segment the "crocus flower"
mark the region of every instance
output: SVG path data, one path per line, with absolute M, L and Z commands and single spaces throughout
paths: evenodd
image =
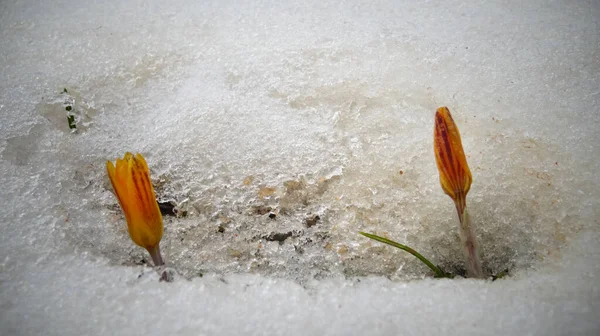
M 111 161 L 106 161 L 107 171 L 116 195 L 125 214 L 129 234 L 134 243 L 146 249 L 150 254 L 156 267 L 164 264 L 160 252 L 159 245 L 163 232 L 163 223 L 161 214 L 155 197 L 155 193 L 149 177 L 149 171 L 147 163 L 141 154 L 136 154 L 135 156 L 131 153 L 127 152 L 123 159 L 117 159 L 115 167 Z
M 455 204 L 460 222 L 459 229 L 467 264 L 467 274 L 471 277 L 481 278 L 483 275 L 479 254 L 479 248 L 474 231 L 474 227 L 466 208 L 466 196 L 470 188 L 472 181 L 472 176 L 467 163 L 463 149 L 459 131 L 447 107 L 441 107 L 437 109 L 435 118 L 434 141 L 434 150 L 442 188 L 446 194 L 452 198 Z
M 439 107 L 435 117 L 434 144 L 434 150 L 442 188 L 446 194 L 452 198 L 455 203 L 460 218 L 462 217 L 466 204 L 466 196 L 470 188 L 472 180 L 472 176 L 468 166 L 462 145 L 459 131 L 447 107 Z

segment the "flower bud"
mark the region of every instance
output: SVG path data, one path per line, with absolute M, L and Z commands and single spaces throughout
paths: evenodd
M 111 161 L 106 161 L 107 171 L 116 195 L 123 210 L 126 218 L 129 234 L 134 243 L 148 250 L 156 266 L 159 266 L 163 264 L 159 249 L 159 244 L 163 234 L 163 223 L 161 214 L 156 199 L 154 190 L 150 181 L 147 163 L 141 154 L 136 154 L 135 156 L 131 153 L 127 152 L 123 159 L 117 159 L 115 167 Z
M 472 182 L 472 178 L 463 149 L 459 131 L 447 107 L 441 107 L 437 110 L 435 118 L 434 141 L 434 150 L 442 188 L 446 194 L 453 199 L 460 217 L 462 217 L 466 204 L 466 196 L 470 188 Z

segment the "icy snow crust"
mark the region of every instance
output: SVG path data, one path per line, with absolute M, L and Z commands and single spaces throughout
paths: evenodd
M 513 5 L 499 0 L 475 4 L 455 1 L 331 2 L 131 1 L 101 3 L 89 1 L 0 2 L 0 161 L 3 209 L 0 213 L 0 333 L 4 335 L 162 334 L 251 335 L 492 334 L 583 335 L 600 333 L 599 177 L 600 6 L 597 2 L 529 1 Z M 437 106 L 448 105 L 461 131 L 474 181 L 467 203 L 478 230 L 486 273 L 511 270 L 511 277 L 494 282 L 461 279 L 436 281 L 429 270 L 408 254 L 357 235 L 358 231 L 373 232 L 412 246 L 446 270 L 460 274 L 463 270 L 454 206 L 439 185 L 432 148 L 433 115 Z M 165 217 L 164 258 L 177 274 L 175 283 L 158 283 L 159 276 L 147 266 L 148 254 L 129 240 L 123 216 L 106 175 L 104 162 L 122 156 L 126 150 L 145 154 L 160 201 L 176 203 L 179 217 Z M 66 106 L 72 106 L 78 131 L 69 131 Z

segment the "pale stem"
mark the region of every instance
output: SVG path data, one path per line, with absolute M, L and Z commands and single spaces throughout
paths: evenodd
M 160 252 L 160 248 L 158 244 L 156 246 L 152 248 L 148 248 L 147 250 L 149 253 L 153 261 L 155 267 L 156 266 L 160 266 L 164 265 L 164 261 L 163 260 Z
M 475 229 L 470 216 L 465 206 L 462 214 L 459 213 L 460 227 L 460 236 L 463 247 L 467 265 L 467 276 L 474 278 L 484 278 L 479 252 L 479 246 L 475 234 Z
M 159 244 L 155 247 L 147 249 L 153 260 L 155 267 L 163 266 L 164 262 L 161 255 Z M 163 281 L 170 282 L 174 280 L 172 278 L 166 270 L 161 270 L 163 269 L 159 268 L 158 269 L 160 273 L 162 271 L 160 280 Z

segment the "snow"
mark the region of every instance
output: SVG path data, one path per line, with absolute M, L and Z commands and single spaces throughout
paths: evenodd
M 105 3 L 85 1 L 0 2 L 0 194 L 5 205 L 0 215 L 0 328 L 2 335 L 161 334 L 251 335 L 480 334 L 591 335 L 600 333 L 600 299 L 599 161 L 600 7 L 597 2 L 529 1 L 518 5 L 496 0 L 475 4 L 457 1 L 294 2 L 188 1 L 128 1 Z M 448 105 L 460 129 L 474 181 L 466 202 L 477 227 L 485 272 L 492 275 L 508 268 L 511 276 L 495 281 L 433 279 L 430 271 L 408 254 L 357 235 L 358 230 L 380 234 L 413 247 L 447 271 L 464 272 L 454 207 L 439 185 L 432 145 L 434 111 Z M 146 156 L 160 201 L 176 203 L 180 217 L 165 217 L 164 258 L 176 277 L 173 283 L 158 282 L 159 275 L 147 266 L 148 254 L 128 239 L 124 218 L 112 191 L 103 165 L 128 151 L 139 152 Z M 78 130 L 69 130 L 67 113 L 74 115 Z

